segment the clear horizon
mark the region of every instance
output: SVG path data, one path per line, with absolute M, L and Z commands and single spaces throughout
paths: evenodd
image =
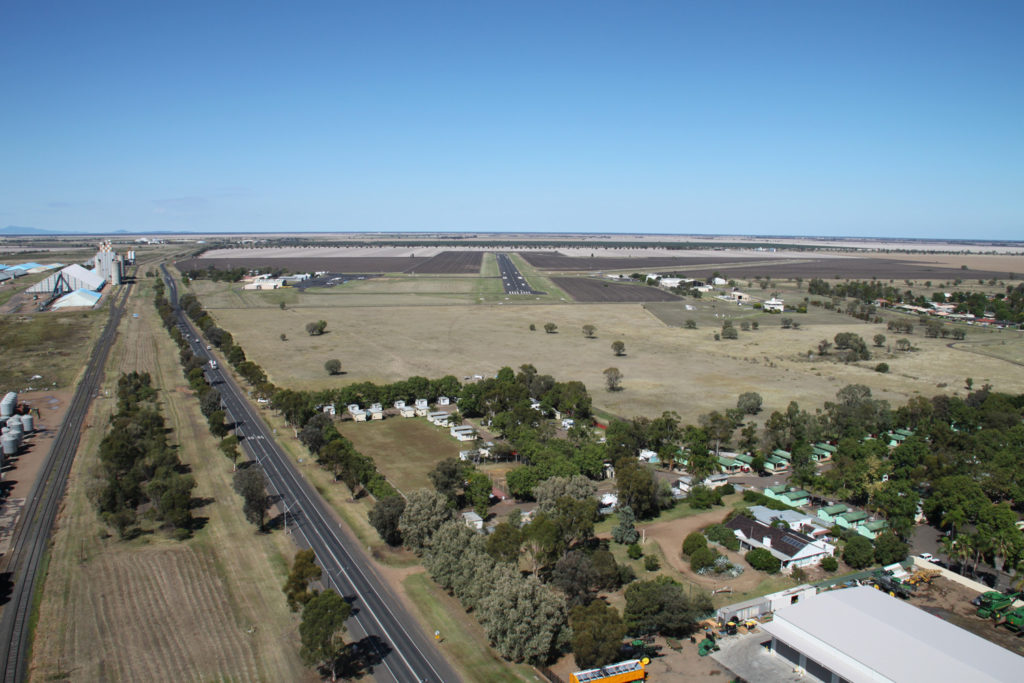
M 0 224 L 66 233 L 163 232 L 279 233 L 300 232 L 588 233 L 1016 241 L 1024 234 L 1024 43 L 1018 35 L 1024 4 L 1001 0 L 979 5 L 952 2 L 850 3 L 541 3 L 397 3 L 374 7 L 314 2 L 297 9 L 266 4 L 186 2 L 164 6 L 111 1 L 88 4 L 21 3 L 5 8 L 0 56 L 5 66 L 4 165 L 0 172 Z

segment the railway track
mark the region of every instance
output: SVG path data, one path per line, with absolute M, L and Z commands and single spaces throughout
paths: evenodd
M 46 552 L 80 438 L 82 426 L 90 405 L 102 382 L 105 364 L 133 285 L 129 283 L 117 297 L 111 300 L 109 318 L 94 348 L 83 376 L 76 389 L 64 419 L 28 498 L 7 556 L 3 558 L 2 569 L 11 587 L 11 593 L 0 617 L 0 679 L 5 683 L 19 683 L 27 679 L 29 663 L 27 659 L 30 620 L 40 564 Z

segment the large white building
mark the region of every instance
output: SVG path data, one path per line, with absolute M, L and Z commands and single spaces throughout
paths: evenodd
M 73 264 L 64 268 L 56 273 L 33 285 L 27 289 L 27 293 L 42 293 L 49 294 L 57 290 L 67 293 L 80 289 L 99 291 L 104 286 L 105 280 L 94 271 L 89 270 L 77 264 Z
M 1024 676 L 1024 658 L 899 599 L 867 586 L 825 592 L 812 599 L 776 609 L 772 621 L 761 626 L 772 637 L 771 650 L 819 680 L 829 683 L 895 682 L 904 683 L 951 681 L 976 683 L 1021 681 Z

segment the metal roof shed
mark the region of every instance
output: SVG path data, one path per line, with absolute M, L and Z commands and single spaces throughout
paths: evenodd
M 822 670 L 828 670 L 853 683 L 865 681 L 971 681 L 975 683 L 990 681 L 1019 681 L 1024 658 L 883 592 L 865 586 L 822 593 L 814 599 L 776 610 L 773 621 L 762 626 L 773 638 L 773 647 L 780 655 L 790 658 L 795 654 L 805 661 L 803 668 L 820 677 Z

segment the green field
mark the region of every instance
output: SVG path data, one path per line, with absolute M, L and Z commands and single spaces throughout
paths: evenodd
M 418 488 L 432 488 L 427 473 L 442 459 L 458 456 L 459 451 L 469 447 L 451 437 L 447 429 L 435 426 L 422 417 L 416 418 L 390 417 L 384 420 L 361 423 L 347 422 L 339 423 L 339 431 L 352 442 L 359 452 L 374 459 L 378 468 L 397 489 L 408 492 Z

